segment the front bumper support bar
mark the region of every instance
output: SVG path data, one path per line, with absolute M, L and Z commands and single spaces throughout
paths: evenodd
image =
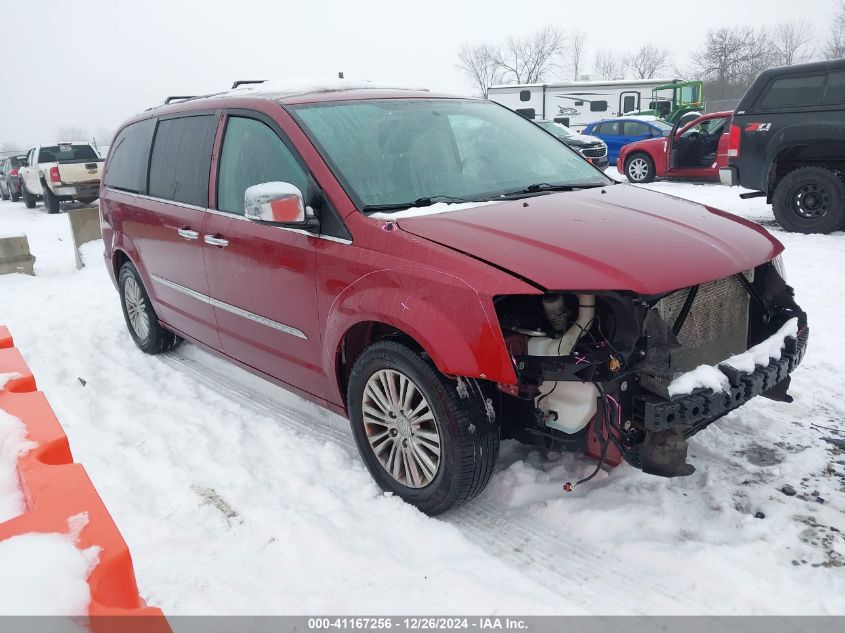
M 655 396 L 646 396 L 641 403 L 636 403 L 633 409 L 641 415 L 644 428 L 648 431 L 658 432 L 680 427 L 685 438 L 690 437 L 730 411 L 744 404 L 754 397 L 774 392 L 773 399 L 783 399 L 785 395 L 777 393 L 776 387 L 788 378 L 804 357 L 810 330 L 805 326 L 795 338 L 787 338 L 781 357 L 770 361 L 769 365 L 756 367 L 754 372 L 741 372 L 722 364 L 719 369 L 728 376 L 730 386 L 729 390 L 716 392 L 709 389 L 699 389 L 691 394 L 665 399 Z

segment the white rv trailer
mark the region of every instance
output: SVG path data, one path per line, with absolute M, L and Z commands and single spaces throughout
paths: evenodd
M 501 104 L 531 119 L 553 120 L 579 131 L 592 122 L 652 108 L 652 92 L 655 87 L 676 81 L 672 79 L 648 79 L 642 80 L 587 81 L 494 86 L 488 89 L 488 99 Z

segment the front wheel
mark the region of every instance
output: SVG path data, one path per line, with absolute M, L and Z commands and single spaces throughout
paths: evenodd
M 625 173 L 629 181 L 633 183 L 639 184 L 652 182 L 655 178 L 655 168 L 653 160 L 645 153 L 640 152 L 631 155 L 626 159 L 625 166 Z
M 175 334 L 162 327 L 159 322 L 139 274 L 133 264 L 125 262 L 119 271 L 118 282 L 123 312 L 128 329 L 136 345 L 144 352 L 150 354 L 158 354 L 174 348 L 180 340 Z
M 27 209 L 34 209 L 36 205 L 36 197 L 29 192 L 25 184 L 22 184 L 21 191 L 24 203 Z
M 808 234 L 813 233 L 828 233 L 842 228 L 845 223 L 845 184 L 840 176 L 831 170 L 821 167 L 803 167 L 789 172 L 776 186 L 772 200 L 774 216 L 783 228 L 788 231 Z
M 384 340 L 372 344 L 356 360 L 349 379 L 347 400 L 352 429 L 358 450 L 367 468 L 379 486 L 430 515 L 440 514 L 471 499 L 484 489 L 491 476 L 499 449 L 499 430 L 491 403 L 485 395 L 481 383 L 464 379 L 452 380 L 441 374 L 432 363 L 398 341 Z

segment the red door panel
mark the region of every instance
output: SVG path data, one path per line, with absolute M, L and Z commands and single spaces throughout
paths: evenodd
M 213 309 L 204 298 L 209 293 L 203 259 L 201 231 L 205 211 L 198 207 L 155 199 L 147 196 L 139 195 L 124 220 L 123 231 L 131 236 L 147 275 L 147 289 L 153 300 L 156 313 L 165 323 L 199 341 L 215 348 L 220 346 Z
M 310 393 L 321 394 L 326 390 L 325 377 L 320 360 L 321 339 L 316 304 L 316 275 L 314 238 L 300 233 L 255 223 L 239 216 L 209 211 L 201 238 L 209 286 L 223 351 L 243 363 Z M 225 240 L 229 244 L 222 246 L 205 243 L 206 236 Z

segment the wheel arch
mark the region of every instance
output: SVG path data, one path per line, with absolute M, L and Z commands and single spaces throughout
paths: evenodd
M 440 372 L 447 375 L 486 379 L 497 382 L 516 383 L 516 374 L 501 333 L 491 299 L 489 304 L 469 286 L 461 288 L 460 284 L 438 283 L 437 273 L 413 280 L 414 292 L 409 293 L 405 284 L 400 285 L 394 271 L 383 271 L 383 275 L 372 275 L 359 285 L 351 284 L 336 297 L 328 311 L 324 327 L 323 360 L 326 376 L 333 376 L 337 389 L 336 402 L 346 404 L 346 379 L 356 358 L 371 343 L 382 338 L 399 339 L 429 357 Z
M 796 139 L 787 134 L 785 139 L 770 152 L 769 169 L 765 179 L 767 198 L 770 203 L 775 188 L 782 178 L 795 169 L 808 166 L 816 166 L 834 169 L 845 170 L 845 140 L 832 140 L 837 137 L 829 138 L 812 137 Z M 841 129 L 840 134 L 845 131 Z

